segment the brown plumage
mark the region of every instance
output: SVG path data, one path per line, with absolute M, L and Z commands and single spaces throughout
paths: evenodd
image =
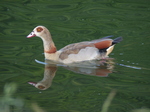
M 44 45 L 45 58 L 51 60 L 57 61 L 63 63 L 70 63 L 84 61 L 88 60 L 92 60 L 104 58 L 108 57 L 108 56 L 112 51 L 114 47 L 114 45 L 122 41 L 122 37 L 119 37 L 113 40 L 109 38 L 113 36 L 108 36 L 100 39 L 89 41 L 81 42 L 68 45 L 61 49 L 57 51 L 57 50 L 53 41 L 51 37 L 51 35 L 47 28 L 43 26 L 38 26 L 26 37 L 29 38 L 35 36 L 36 36 L 40 37 L 43 41 Z

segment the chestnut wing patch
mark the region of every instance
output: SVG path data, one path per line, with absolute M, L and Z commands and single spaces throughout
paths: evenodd
M 114 40 L 112 40 L 108 39 L 110 40 L 105 40 L 95 43 L 94 44 L 96 48 L 101 49 L 105 49 L 111 46 L 112 45 L 112 41 Z

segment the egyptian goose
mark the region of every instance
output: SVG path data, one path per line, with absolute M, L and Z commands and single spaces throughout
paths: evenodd
M 43 40 L 44 50 L 45 57 L 46 59 L 55 61 L 61 63 L 67 64 L 75 62 L 79 62 L 83 61 L 94 60 L 103 59 L 107 57 L 111 53 L 113 49 L 115 44 L 120 42 L 121 40 L 122 42 L 122 37 L 119 37 L 113 40 L 109 38 L 113 36 L 109 36 L 99 39 L 90 41 L 86 41 L 77 43 L 75 43 L 68 45 L 61 49 L 57 51 L 57 50 L 53 41 L 51 35 L 49 31 L 46 27 L 42 26 L 38 26 L 33 29 L 33 31 L 26 37 L 29 38 L 36 36 L 39 37 Z

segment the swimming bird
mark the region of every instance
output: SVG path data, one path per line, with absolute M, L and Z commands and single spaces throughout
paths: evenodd
M 111 39 L 112 36 L 103 37 L 103 38 L 90 41 L 86 41 L 77 43 L 75 43 L 68 45 L 63 48 L 59 50 L 57 50 L 52 38 L 52 37 L 49 31 L 46 27 L 42 26 L 38 26 L 33 29 L 33 31 L 26 37 L 29 38 L 36 36 L 39 37 L 43 40 L 44 50 L 44 54 L 46 59 L 55 61 L 61 63 L 68 64 L 76 62 L 79 62 L 93 60 L 98 60 L 103 59 L 108 57 L 108 56 L 112 51 L 114 47 L 114 45 L 122 41 L 122 37 L 114 38 L 116 39 Z

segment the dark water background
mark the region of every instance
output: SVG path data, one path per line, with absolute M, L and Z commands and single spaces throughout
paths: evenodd
M 128 112 L 137 108 L 150 108 L 150 59 L 149 55 L 150 29 L 150 0 L 46 0 L 48 1 L 40 0 L 1 0 L 0 3 L 0 94 L 2 94 L 4 85 L 10 82 L 14 82 L 18 84 L 18 89 L 14 96 L 19 96 L 24 99 L 25 103 L 29 106 L 31 102 L 36 102 L 41 107 L 48 112 L 99 112 L 107 96 L 112 89 L 116 89 L 117 93 L 109 109 L 112 112 Z M 68 44 L 88 40 L 97 39 L 108 35 L 121 36 L 125 39 L 121 43 L 116 45 L 114 50 L 110 57 L 115 58 L 115 63 L 113 73 L 111 73 L 106 77 L 101 77 L 85 75 L 67 70 L 62 67 L 59 67 L 53 80 L 51 87 L 43 91 L 33 87 L 26 82 L 30 81 L 37 82 L 42 80 L 44 72 L 44 65 L 35 62 L 35 58 L 41 61 L 44 61 L 42 41 L 37 37 L 29 39 L 25 37 L 38 25 L 44 25 L 50 30 L 54 41 L 58 49 L 63 47 Z

